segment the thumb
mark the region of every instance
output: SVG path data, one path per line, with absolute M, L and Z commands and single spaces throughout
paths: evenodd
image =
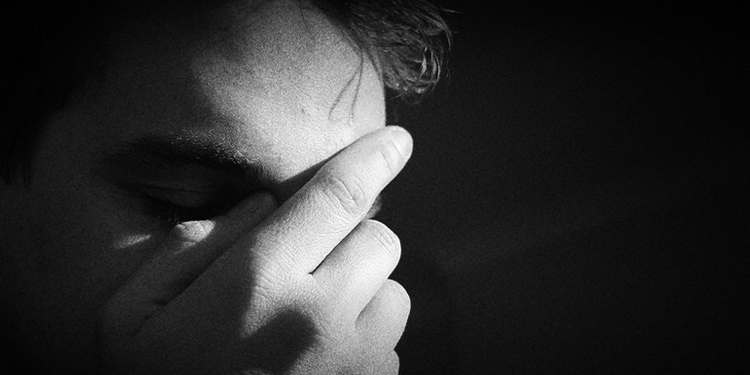
M 233 244 L 242 233 L 248 232 L 273 212 L 276 207 L 275 201 L 269 193 L 261 192 L 248 197 L 227 213 L 209 220 L 192 221 L 179 224 L 172 229 L 155 257 L 138 268 L 130 278 L 114 295 L 108 302 L 103 313 L 103 332 L 120 337 L 134 334 L 144 321 L 179 295 L 229 247 Z

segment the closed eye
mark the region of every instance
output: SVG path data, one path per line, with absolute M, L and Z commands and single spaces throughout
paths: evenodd
M 238 203 L 245 196 L 234 192 L 193 190 L 167 187 L 141 186 L 138 190 L 138 195 L 145 199 L 149 212 L 156 217 L 171 224 L 188 221 L 209 219 L 227 212 L 230 208 Z
M 114 152 L 104 156 L 95 170 L 104 180 L 130 195 L 136 196 L 150 208 L 146 211 L 160 218 L 166 218 L 171 222 L 211 218 L 226 211 L 247 196 L 270 185 L 270 178 L 264 167 L 229 145 L 201 137 L 187 137 L 179 135 L 153 135 L 131 140 L 113 147 Z

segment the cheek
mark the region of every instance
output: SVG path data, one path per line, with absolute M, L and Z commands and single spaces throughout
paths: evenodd
M 9 265 L 4 263 L 13 272 L 3 275 L 3 295 L 11 309 L 10 313 L 18 331 L 32 347 L 43 347 L 71 358 L 86 357 L 95 352 L 97 320 L 100 308 L 137 268 L 148 253 L 155 249 L 154 236 L 121 224 L 122 220 L 110 210 L 100 210 L 100 204 L 84 198 L 82 194 L 61 188 L 45 194 L 38 190 L 19 198 L 20 209 L 13 212 L 21 225 L 13 233 L 3 233 L 4 237 L 9 238 L 13 256 Z M 6 275 L 12 275 L 12 279 L 5 279 Z
M 123 199 L 116 199 L 79 186 L 73 190 L 66 189 L 66 185 L 62 185 L 51 194 L 41 194 L 36 201 L 38 205 L 33 216 L 34 227 L 39 229 L 34 241 L 36 245 L 36 271 L 43 282 L 42 289 L 57 290 L 53 298 L 74 298 L 81 309 L 100 305 L 134 272 L 144 259 L 156 250 L 162 231 L 158 226 L 147 225 L 145 221 L 126 207 L 127 201 Z

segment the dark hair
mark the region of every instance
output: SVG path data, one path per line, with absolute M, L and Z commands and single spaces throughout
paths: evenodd
M 31 164 L 36 142 L 49 118 L 70 103 L 75 94 L 82 92 L 105 68 L 104 40 L 109 32 L 109 24 L 104 18 L 104 1 L 36 3 L 22 5 L 20 11 L 4 12 L 9 19 L 2 21 L 5 52 L 3 95 L 6 99 L 2 131 L 0 172 L 7 183 L 13 183 L 20 177 L 28 184 L 31 174 Z M 343 29 L 363 53 L 378 63 L 390 94 L 412 103 L 416 102 L 433 88 L 440 77 L 446 50 L 450 45 L 451 34 L 438 8 L 423 0 L 309 0 L 313 4 Z

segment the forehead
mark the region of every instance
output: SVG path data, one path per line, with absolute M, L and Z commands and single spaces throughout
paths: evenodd
M 209 8 L 199 13 L 196 8 L 165 17 L 169 22 L 160 22 L 158 16 L 138 17 L 125 22 L 121 32 L 117 33 L 110 44 L 114 63 L 106 75 L 99 106 L 107 113 L 109 126 L 104 127 L 103 141 L 111 145 L 115 142 L 148 135 L 210 138 L 268 166 L 269 171 L 282 173 L 277 178 L 282 179 L 322 161 L 366 132 L 384 125 L 383 85 L 379 74 L 373 65 L 346 37 L 342 31 L 317 10 L 298 1 L 237 1 Z

